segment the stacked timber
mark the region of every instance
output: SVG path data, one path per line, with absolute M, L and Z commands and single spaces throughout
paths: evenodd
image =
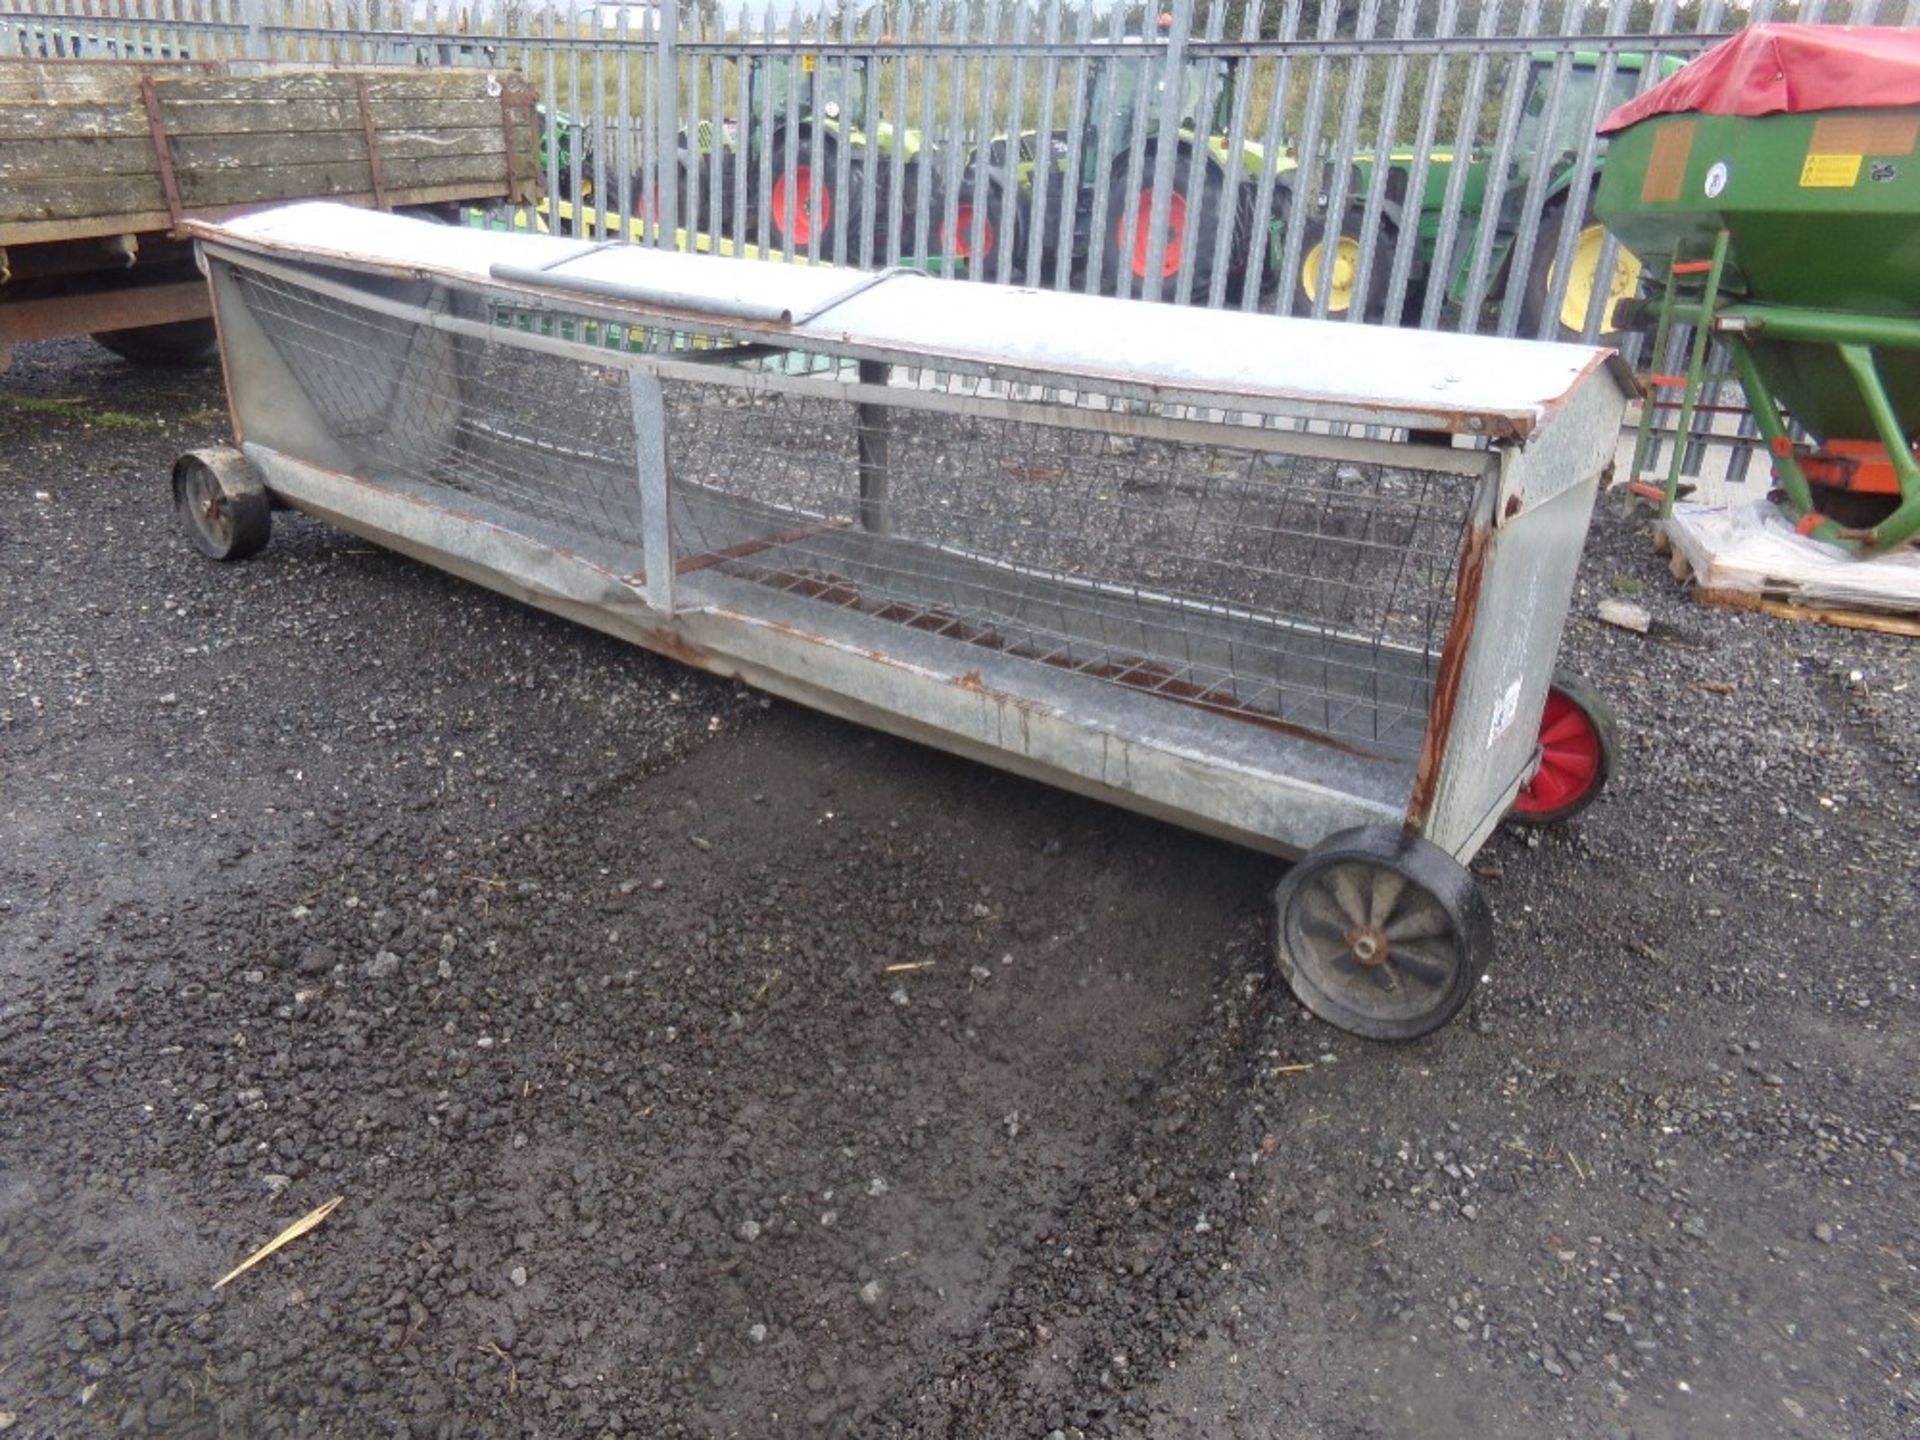
M 0 246 L 172 229 L 186 216 L 217 219 L 262 206 L 302 198 L 324 198 L 382 208 L 534 198 L 539 142 L 531 88 L 513 73 L 466 69 L 312 67 L 250 63 L 0 60 Z

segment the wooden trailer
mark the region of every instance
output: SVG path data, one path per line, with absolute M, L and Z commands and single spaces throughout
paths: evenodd
M 467 68 L 321 67 L 258 63 L 0 59 L 0 369 L 16 342 L 88 333 L 131 360 L 162 363 L 198 359 L 212 347 L 208 290 L 179 227 L 189 219 L 217 220 L 291 200 L 318 198 L 391 210 L 452 212 L 462 205 L 534 200 L 540 144 L 532 88 L 511 72 Z

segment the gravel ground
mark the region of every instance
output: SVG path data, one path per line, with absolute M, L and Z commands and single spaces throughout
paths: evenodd
M 1463 1021 L 1412 1047 L 1367 1046 L 1301 1017 L 1267 971 L 1269 861 L 755 697 L 561 624 L 292 516 L 256 563 L 218 568 L 191 555 L 162 501 L 171 457 L 221 431 L 217 374 L 147 376 L 80 341 L 23 349 L 0 392 L 0 1430 L 12 1435 L 600 1435 L 1909 1437 L 1920 1431 L 1920 1256 L 1914 1051 L 1920 672 L 1913 643 L 1699 608 L 1678 593 L 1636 519 L 1599 515 L 1565 659 L 1611 695 L 1623 725 L 1623 770 L 1599 806 L 1556 832 L 1501 835 L 1480 858 L 1502 956 Z M 345 1196 L 324 1225 L 219 1292 L 212 1281 L 302 1213 Z M 1599 598 L 1626 592 L 1655 614 L 1645 638 L 1590 620 Z

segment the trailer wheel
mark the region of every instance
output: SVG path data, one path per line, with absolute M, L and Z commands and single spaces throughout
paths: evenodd
M 1276 890 L 1278 964 L 1299 1001 L 1320 1018 L 1351 1033 L 1378 1040 L 1409 1040 L 1435 1030 L 1456 1015 L 1469 998 L 1492 952 L 1492 917 L 1478 883 L 1450 855 L 1425 840 L 1388 826 L 1363 826 L 1330 836 L 1298 862 Z
M 1557 675 L 1548 693 L 1540 724 L 1540 759 L 1534 774 L 1520 791 L 1507 815 L 1512 821 L 1530 825 L 1545 825 L 1565 820 L 1585 809 L 1598 795 L 1615 767 L 1617 722 L 1603 697 L 1583 680 Z
M 173 504 L 195 549 L 214 561 L 239 561 L 257 553 L 269 542 L 271 530 L 271 499 L 257 472 L 239 452 L 224 446 L 187 452 L 176 461 L 172 471 Z
M 105 348 L 133 364 L 161 368 L 183 368 L 206 364 L 217 352 L 217 331 L 211 318 L 97 332 L 91 337 Z

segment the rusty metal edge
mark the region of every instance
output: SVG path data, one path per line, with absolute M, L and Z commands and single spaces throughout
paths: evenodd
M 376 207 L 382 210 L 390 209 L 377 131 L 372 117 L 368 80 L 364 73 L 356 73 L 354 77 L 356 98 L 367 154 L 372 190 Z
M 171 148 L 152 73 L 142 73 L 138 79 L 138 86 L 147 115 L 150 135 L 159 171 L 163 191 L 172 227 L 177 231 L 185 215 L 171 154 Z
M 1421 834 L 1428 818 L 1444 763 L 1458 695 L 1472 638 L 1487 552 L 1493 537 L 1492 527 L 1476 517 L 1468 526 L 1461 545 L 1452 622 L 1441 653 L 1430 704 L 1426 729 L 1405 816 L 1405 828 L 1411 834 Z
M 501 83 L 501 102 L 506 171 L 505 195 L 509 203 L 524 203 L 534 198 L 537 176 L 531 176 L 523 186 L 521 179 L 518 133 L 523 120 L 534 130 L 534 148 L 529 158 L 538 157 L 537 125 L 535 121 L 535 94 L 531 86 L 516 72 L 510 74 Z
M 479 563 L 410 536 L 402 536 L 324 502 L 277 492 L 268 474 L 268 488 L 281 503 L 406 556 L 510 598 L 713 675 L 740 680 L 762 691 L 941 751 L 1259 851 L 1291 859 L 1305 853 L 1305 848 L 1092 778 L 1032 763 L 1016 750 L 981 742 L 814 684 L 801 675 L 773 669 L 755 661 L 706 648 L 674 621 L 631 609 L 611 610 L 576 598 L 543 592 Z M 832 645 L 825 636 L 785 622 L 710 604 L 698 612 L 724 622 L 757 628 L 811 644 Z M 1045 714 L 1049 708 L 1031 697 L 986 684 L 976 670 L 947 678 L 951 687 L 1024 713 Z M 558 547 L 554 553 L 626 586 L 630 581 L 573 552 Z M 885 652 L 856 647 L 852 651 L 875 663 L 912 671 L 919 668 Z M 411 494 L 403 498 L 430 511 L 467 521 L 472 517 Z M 382 489 L 363 477 L 293 461 L 327 477 Z

